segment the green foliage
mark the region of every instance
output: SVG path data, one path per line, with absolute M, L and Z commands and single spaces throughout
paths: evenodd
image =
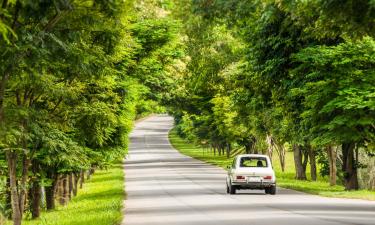
M 145 85 L 145 89 L 142 90 L 146 98 L 144 99 L 145 107 L 137 108 L 140 110 L 148 110 L 147 107 L 153 107 L 152 105 L 156 102 L 164 103 L 170 91 L 176 87 L 173 78 L 175 76 L 174 71 L 169 68 L 175 66 L 179 59 L 183 56 L 182 47 L 177 35 L 178 29 L 178 22 L 169 18 L 150 18 L 133 24 L 131 31 L 136 36 L 136 40 L 138 45 L 137 52 L 135 55 L 137 63 L 134 67 L 130 68 L 131 75 L 139 79 L 142 84 Z M 148 102 L 151 106 L 146 106 Z
M 8 44 L 10 43 L 9 38 L 9 36 L 11 36 L 15 37 L 15 34 L 12 29 L 1 21 L 0 22 L 0 34 L 2 35 L 2 39 Z
M 78 223 L 85 225 L 120 224 L 122 216 L 121 210 L 124 196 L 123 178 L 124 176 L 121 164 L 117 163 L 104 170 L 98 171 L 93 178 L 84 185 L 84 189 L 80 190 L 79 194 L 65 207 L 60 207 L 53 211 L 43 213 L 40 219 L 34 220 L 29 220 L 25 219 L 23 224 L 30 225 L 73 225 Z
M 327 146 L 351 143 L 363 152 L 370 153 L 374 150 L 375 84 L 374 0 L 323 1 L 319 0 L 298 1 L 282 0 L 253 1 L 241 0 L 189 0 L 173 1 L 152 0 L 140 1 L 105 0 L 72 1 L 18 0 L 3 2 L 0 11 L 0 111 L 0 167 L 6 172 L 5 153 L 11 152 L 40 166 L 40 183 L 51 183 L 47 172 L 62 173 L 76 172 L 94 167 L 107 167 L 126 153 L 128 138 L 134 118 L 157 112 L 169 112 L 174 115 L 178 133 L 190 141 L 223 150 L 233 146 L 247 151 L 264 152 L 271 148 L 265 137 L 271 137 L 274 145 L 281 147 L 293 145 L 304 147 L 312 146 L 319 152 Z M 24 165 L 18 160 L 16 178 L 22 181 L 20 171 Z M 321 154 L 321 165 L 326 165 L 326 156 Z
M 173 92 L 171 98 L 167 103 L 170 111 L 175 115 L 177 124 L 178 132 L 190 140 L 194 140 L 198 142 L 203 142 L 210 145 L 218 145 L 223 146 L 231 142 L 239 136 L 244 129 L 243 125 L 238 129 L 234 128 L 236 114 L 233 110 L 233 105 L 230 97 L 227 97 L 232 89 L 234 80 L 233 78 L 238 72 L 242 53 L 244 46 L 225 25 L 211 23 L 200 16 L 191 15 L 189 6 L 193 7 L 193 3 L 184 2 L 182 3 L 176 3 L 181 11 L 175 10 L 173 15 L 178 15 L 181 20 L 183 25 L 182 30 L 186 47 L 186 53 L 188 57 L 183 59 L 186 67 L 179 71 L 183 75 L 174 79 L 179 85 L 178 91 Z
M 375 90 L 374 86 L 375 82 L 375 74 L 373 69 L 375 65 L 375 41 L 371 38 L 367 37 L 360 41 L 350 42 L 344 43 L 334 47 L 318 47 L 308 48 L 295 55 L 295 59 L 300 65 L 290 73 L 298 83 L 299 88 L 291 89 L 291 95 L 298 97 L 302 100 L 304 111 L 301 115 L 303 121 L 310 129 L 314 139 L 313 143 L 321 145 L 325 145 L 331 143 L 342 143 L 355 142 L 364 145 L 374 142 L 374 129 L 373 124 L 375 116 Z
M 68 1 L 20 0 L 16 1 L 3 1 L 0 13 L 0 48 L 2 53 L 0 59 L 0 160 L 4 160 L 6 152 L 17 152 L 17 166 L 16 179 L 31 182 L 28 175 L 43 185 L 50 185 L 54 174 L 63 174 L 88 170 L 92 167 L 106 168 L 115 161 L 124 157 L 128 147 L 128 136 L 131 131 L 135 117 L 155 112 L 164 112 L 164 108 L 160 106 L 174 86 L 173 80 L 174 66 L 183 55 L 180 41 L 177 35 L 180 23 L 167 17 L 166 9 L 172 6 L 164 1 L 147 1 L 146 8 L 139 7 L 144 1 L 125 1 L 120 0 L 108 1 Z M 32 166 L 37 165 L 39 171 L 31 171 L 27 174 L 21 175 L 21 170 L 32 168 L 20 158 L 31 162 Z M 16 188 L 20 190 L 24 187 L 20 184 Z M 0 174 L 1 180 L 8 175 Z M 1 183 L 1 192 L 5 184 Z M 155 12 L 147 14 L 147 10 Z M 5 199 L 0 199 L 1 205 Z
M 206 142 L 213 147 L 224 144 L 239 145 L 256 152 L 264 152 L 275 147 L 279 148 L 287 144 L 307 149 L 311 146 L 318 152 L 328 146 L 339 146 L 346 143 L 352 143 L 363 151 L 372 151 L 374 143 L 374 58 L 374 4 L 372 0 L 350 1 L 322 1 L 318 0 L 300 1 L 278 0 L 260 1 L 230 0 L 199 0 L 178 2 L 173 15 L 183 21 L 187 56 L 186 65 L 182 78 L 175 79 L 181 87 L 178 93 L 173 93 L 174 100 L 170 102 L 170 109 L 174 114 L 179 135 L 197 143 Z M 264 141 L 271 136 L 273 144 Z M 356 162 L 355 168 L 361 164 Z

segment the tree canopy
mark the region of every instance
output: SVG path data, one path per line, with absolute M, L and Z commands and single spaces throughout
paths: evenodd
M 247 152 L 262 152 L 271 154 L 274 148 L 282 159 L 286 146 L 291 146 L 294 154 L 297 179 L 306 179 L 306 164 L 310 162 L 312 180 L 316 178 L 316 155 L 328 157 L 325 152 L 335 146 L 342 150 L 338 156 L 343 162 L 341 170 L 344 184 L 347 189 L 358 189 L 357 170 L 361 165 L 358 152 L 366 154 L 373 151 L 374 135 L 374 49 L 374 6 L 372 1 L 364 0 L 353 4 L 353 1 L 322 1 L 318 0 L 300 1 L 220 1 L 197 0 L 184 2 L 184 7 L 178 5 L 176 16 L 182 20 L 188 57 L 185 78 L 178 80 L 186 90 L 175 95 L 176 102 L 183 100 L 184 104 L 173 104 L 172 111 L 175 116 L 179 134 L 199 143 L 206 142 L 219 152 L 231 145 L 245 148 Z
M 160 103 L 174 85 L 171 79 L 174 65 L 183 56 L 177 35 L 178 22 L 170 19 L 166 19 L 165 7 L 157 1 L 147 1 L 147 8 L 142 8 L 144 1 L 70 1 L 62 0 L 48 1 L 42 0 L 34 1 L 24 0 L 10 1 L 4 0 L 1 5 L 0 16 L 0 46 L 1 50 L 0 65 L 0 162 L 2 170 L 0 190 L 3 194 L 3 181 L 8 188 L 0 200 L 4 212 L 10 215 L 10 208 L 14 224 L 20 224 L 24 212 L 29 209 L 34 217 L 38 217 L 40 212 L 40 187 L 45 187 L 47 209 L 53 209 L 55 205 L 56 184 L 65 182 L 66 177 L 105 167 L 110 163 L 123 158 L 127 150 L 128 138 L 134 119 L 152 112 L 162 112 L 163 108 Z M 26 193 L 30 193 L 32 200 L 25 201 Z M 30 202 L 30 209 L 24 204 Z M 3 206 L 3 202 L 12 204 Z
M 265 153 L 271 156 L 275 150 L 284 169 L 286 151 L 293 151 L 297 179 L 308 179 L 306 175 L 307 162 L 311 165 L 311 180 L 317 180 L 317 156 L 322 168 L 330 168 L 331 185 L 336 184 L 336 174 L 341 178 L 340 182 L 349 190 L 360 188 L 358 181 L 358 168 L 362 167 L 361 156 L 371 157 L 374 151 L 375 131 L 375 4 L 373 0 L 309 0 L 303 1 L 281 0 L 129 0 L 89 0 L 85 1 L 67 0 L 1 0 L 0 10 L 0 212 L 13 217 L 14 224 L 21 224 L 23 213 L 29 209 L 34 219 L 40 215 L 40 190 L 45 189 L 47 210 L 55 209 L 56 187 L 74 176 L 77 183 L 82 173 L 90 174 L 97 168 L 104 168 L 115 161 L 123 158 L 127 151 L 128 137 L 135 119 L 153 112 L 168 112 L 174 116 L 178 134 L 193 142 L 212 148 L 220 154 L 230 155 L 234 148 L 249 153 Z M 341 168 L 336 172 L 337 158 Z M 26 201 L 26 196 L 32 196 L 30 201 Z

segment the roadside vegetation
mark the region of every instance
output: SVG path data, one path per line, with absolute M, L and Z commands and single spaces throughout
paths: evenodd
M 375 28 L 374 21 L 375 9 L 373 0 L 358 0 L 354 5 L 352 0 L 311 0 L 301 1 L 279 0 L 98 0 L 77 1 L 69 0 L 1 0 L 0 8 L 0 220 L 11 219 L 15 225 L 20 225 L 25 217 L 35 219 L 61 206 L 68 207 L 80 190 L 77 184 L 101 169 L 108 168 L 127 153 L 128 137 L 135 119 L 148 114 L 169 111 L 175 118 L 177 135 L 189 141 L 213 150 L 216 156 L 229 158 L 238 151 L 268 154 L 278 158 L 285 186 L 305 180 L 314 181 L 306 187 L 326 187 L 324 181 L 339 190 L 344 186 L 345 190 L 375 189 Z
M 369 200 L 375 201 L 375 191 L 365 190 L 345 191 L 345 187 L 341 184 L 334 186 L 330 185 L 327 177 L 318 176 L 317 181 L 305 180 L 295 180 L 295 169 L 293 163 L 293 152 L 286 152 L 286 167 L 284 173 L 279 166 L 279 159 L 276 155 L 272 157 L 273 167 L 275 171 L 277 179 L 277 186 L 304 192 L 328 197 L 351 198 Z M 245 153 L 245 151 L 240 149 L 234 150 L 231 154 L 229 158 L 225 155 L 215 155 L 212 149 L 203 147 L 182 138 L 177 134 L 176 129 L 172 129 L 169 134 L 169 140 L 174 147 L 183 154 L 220 167 L 226 170 L 228 165 L 231 165 L 234 156 Z
M 37 220 L 30 220 L 27 214 L 23 224 L 30 225 L 74 225 L 78 224 L 83 225 L 87 225 L 120 224 L 123 216 L 121 211 L 125 194 L 124 193 L 124 177 L 123 168 L 121 163 L 117 163 L 104 170 L 97 171 L 93 177 L 85 183 L 83 189 L 81 189 L 78 195 L 70 201 L 69 205 L 65 206 L 59 206 L 53 211 L 43 213 Z
M 14 225 L 20 225 L 26 219 L 26 224 L 64 224 L 115 224 L 121 213 L 117 194 L 119 186 L 111 187 L 104 182 L 95 182 L 105 178 L 105 169 L 109 168 L 126 154 L 128 145 L 128 136 L 133 126 L 133 121 L 150 113 L 164 112 L 166 108 L 160 105 L 175 84 L 170 81 L 181 54 L 181 50 L 177 33 L 178 22 L 167 16 L 166 9 L 171 6 L 158 1 L 124 0 L 104 1 L 99 0 L 79 1 L 56 0 L 52 1 L 38 0 L 2 0 L 0 8 L 0 195 L 0 221 L 12 220 Z M 99 171 L 98 177 L 82 189 L 78 186 Z M 83 207 L 80 214 L 73 209 Z M 115 176 L 120 175 L 114 170 L 109 170 Z M 98 198 L 98 202 L 88 200 Z
M 240 149 L 244 152 L 268 154 L 278 161 L 273 165 L 281 170 L 278 175 L 282 180 L 283 186 L 295 186 L 310 192 L 319 192 L 325 189 L 337 191 L 348 190 L 375 190 L 375 49 L 374 2 L 369 0 L 349 1 L 333 0 L 329 1 L 319 0 L 298 1 L 280 0 L 259 1 L 237 0 L 204 0 L 198 1 L 180 0 L 172 15 L 184 22 L 181 30 L 186 48 L 186 66 L 175 82 L 179 83 L 179 89 L 173 93 L 169 111 L 175 117 L 176 133 L 190 142 L 211 150 L 217 154 L 210 161 L 220 163 Z

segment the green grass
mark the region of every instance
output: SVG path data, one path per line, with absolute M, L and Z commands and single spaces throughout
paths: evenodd
M 24 220 L 23 224 L 28 225 L 108 225 L 120 224 L 122 218 L 122 214 L 121 210 L 124 197 L 124 176 L 122 166 L 121 164 L 117 164 L 106 170 L 98 170 L 89 181 L 84 184 L 84 188 L 79 190 L 78 196 L 72 199 L 66 207 L 59 207 L 55 210 L 50 212 L 42 212 L 40 219 L 34 220 Z
M 318 177 L 318 181 L 302 181 L 294 179 L 294 170 L 295 172 L 293 157 L 293 152 L 287 152 L 286 157 L 286 167 L 284 172 L 282 172 L 279 161 L 277 156 L 275 154 L 272 160 L 277 179 L 277 184 L 282 187 L 296 190 L 308 193 L 329 197 L 348 198 L 352 198 L 370 200 L 375 200 L 375 192 L 367 190 L 349 191 L 345 191 L 343 185 L 330 186 L 327 179 L 323 177 Z M 205 162 L 224 168 L 231 164 L 233 157 L 228 158 L 225 156 L 216 156 L 209 150 L 188 142 L 188 141 L 179 137 L 174 129 L 172 129 L 169 134 L 169 139 L 172 145 L 183 154 L 187 155 Z M 308 171 L 307 175 L 309 178 L 310 174 Z

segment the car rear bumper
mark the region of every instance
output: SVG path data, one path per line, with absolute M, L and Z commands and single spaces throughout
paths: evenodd
M 276 183 L 268 182 L 256 182 L 252 183 L 240 182 L 234 182 L 231 184 L 237 188 L 235 189 L 263 189 L 268 188 L 274 186 L 276 186 Z

